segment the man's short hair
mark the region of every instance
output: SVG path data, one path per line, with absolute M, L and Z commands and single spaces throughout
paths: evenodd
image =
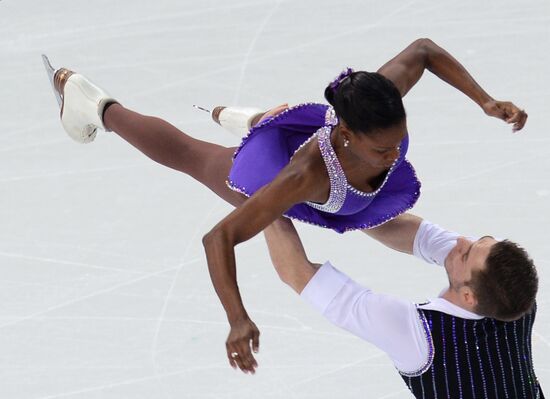
M 521 317 L 533 308 L 538 288 L 538 276 L 533 262 L 525 250 L 515 243 L 508 240 L 504 240 L 496 243 L 491 249 L 485 263 L 485 268 L 481 270 L 475 270 L 469 283 L 478 301 L 475 312 L 481 315 L 505 321 L 512 321 Z

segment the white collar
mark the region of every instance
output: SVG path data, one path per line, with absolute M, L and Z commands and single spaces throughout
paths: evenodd
M 469 311 L 461 307 L 454 304 L 443 298 L 439 297 L 430 300 L 426 303 L 417 306 L 422 309 L 439 311 L 450 315 L 465 319 L 469 319 L 476 320 L 483 319 L 484 317 Z

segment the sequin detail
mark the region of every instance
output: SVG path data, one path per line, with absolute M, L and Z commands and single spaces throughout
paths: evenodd
M 326 225 L 328 224 L 317 223 L 307 219 L 285 214 L 284 216 L 290 219 L 299 221 L 308 224 L 319 227 L 336 230 L 338 233 L 342 233 L 362 229 L 370 229 L 381 225 L 408 211 L 414 206 L 420 195 L 420 183 L 416 177 L 415 169 L 406 161 L 402 162 L 408 167 L 409 167 L 414 174 L 416 182 L 418 182 L 418 189 L 412 193 L 411 197 L 405 206 L 394 211 L 386 214 L 367 223 L 352 224 L 346 227 L 342 230 L 337 230 L 332 226 Z M 239 186 L 230 179 L 226 180 L 226 185 L 232 190 L 240 193 L 248 197 L 252 196 L 253 193 L 247 190 L 246 187 Z
M 364 192 L 352 186 L 347 180 L 344 172 L 343 174 L 343 178 L 346 179 L 346 186 L 347 190 L 359 196 L 364 197 L 373 197 L 377 195 L 382 189 L 385 185 L 394 170 L 399 163 L 400 157 L 398 156 L 394 161 L 388 171 L 383 181 L 375 191 L 369 192 Z M 335 127 L 338 123 L 338 119 L 333 107 L 328 107 L 325 117 L 325 125 Z M 334 151 L 331 145 L 329 140 L 328 145 L 333 153 Z M 334 154 L 337 163 L 339 168 L 341 169 L 339 162 Z M 326 163 L 326 159 L 323 154 L 324 159 Z
M 503 322 L 488 318 L 477 320 L 465 319 L 433 310 L 423 310 L 432 331 L 435 355 L 431 369 L 420 376 L 413 378 L 402 376 L 416 398 L 420 399 L 440 397 L 457 399 L 461 396 L 465 399 L 496 398 L 533 399 L 543 397 L 539 382 L 536 379 L 529 349 L 532 342 L 532 329 L 536 310 L 531 314 L 525 315 L 520 322 Z M 511 342 L 517 338 L 517 345 Z
M 533 395 L 535 394 L 532 381 L 533 381 L 533 377 L 531 372 L 528 367 L 527 371 L 528 385 Z M 523 350 L 524 348 L 523 355 L 523 359 L 524 363 L 529 361 L 527 353 L 528 349 L 526 348 L 526 344 L 524 341 L 522 344 Z M 526 332 L 526 328 L 525 324 L 526 318 L 522 318 L 522 336 L 525 336 Z
M 407 161 L 403 160 L 401 163 L 402 167 L 408 168 L 413 175 L 417 188 L 414 192 L 411 193 L 406 205 L 392 212 L 388 212 L 388 213 L 367 223 L 364 223 L 352 226 L 346 228 L 345 231 L 349 231 L 359 229 L 370 229 L 381 225 L 408 211 L 414 206 L 418 199 L 420 195 L 420 190 L 421 186 L 420 182 L 417 177 L 416 172 L 413 166 Z
M 330 190 L 329 197 L 326 203 L 320 204 L 313 202 L 307 201 L 306 204 L 315 209 L 329 213 L 337 213 L 342 207 L 345 201 L 347 193 L 347 180 L 343 170 L 339 162 L 335 152 L 330 143 L 332 128 L 331 126 L 324 126 L 316 132 L 319 148 L 327 169 L 330 183 Z
M 507 353 L 510 366 L 512 373 L 512 375 L 515 375 L 515 371 L 511 354 L 508 337 L 507 324 L 505 324 L 504 327 L 504 336 L 507 349 Z M 512 384 L 514 391 L 514 397 L 518 397 L 517 393 L 517 389 L 515 381 L 515 378 L 512 378 Z
M 453 317 L 451 322 L 452 328 L 452 336 L 454 352 L 457 377 L 458 382 L 459 398 L 461 399 L 463 398 L 462 383 L 460 370 L 459 355 L 457 338 L 456 331 L 456 318 Z
M 330 190 L 329 197 L 326 203 L 320 204 L 308 201 L 306 204 L 315 209 L 329 213 L 337 213 L 343 206 L 348 193 L 350 192 L 361 197 L 375 197 L 383 188 L 394 170 L 399 163 L 400 157 L 396 158 L 387 172 L 383 181 L 375 191 L 371 192 L 364 192 L 354 187 L 348 182 L 344 171 L 331 144 L 331 138 L 332 128 L 338 124 L 338 119 L 333 108 L 329 107 L 326 112 L 325 119 L 326 126 L 322 127 L 314 134 L 318 139 L 318 144 L 329 175 L 330 185 Z
M 294 110 L 302 108 L 316 104 L 310 101 L 306 103 L 302 103 L 292 107 L 287 108 L 282 112 L 272 117 L 268 118 L 257 124 L 251 128 L 246 136 L 244 136 L 239 147 L 235 151 L 233 155 L 234 160 L 238 154 L 255 130 L 256 130 L 276 120 L 280 120 L 286 118 L 289 113 Z
M 463 329 L 464 342 L 465 346 L 466 356 L 468 367 L 468 372 L 469 376 L 472 395 L 473 398 L 475 398 L 475 386 L 473 376 L 473 372 L 472 365 L 470 359 L 470 355 L 467 335 L 466 322 L 464 319 L 462 319 Z
M 473 325 L 473 332 L 475 339 L 475 350 L 477 357 L 481 375 L 482 381 L 482 385 L 484 393 L 484 397 L 486 398 L 488 397 L 485 372 L 484 373 L 483 365 L 480 352 L 480 348 L 478 339 L 478 335 L 475 331 L 478 323 L 476 320 Z
M 436 378 L 435 371 L 436 367 L 433 366 L 433 361 L 432 363 L 431 371 L 432 381 L 432 387 L 434 394 L 434 399 L 438 399 L 438 396 L 436 382 Z M 427 317 L 430 331 L 433 331 L 433 321 L 432 314 L 428 313 Z M 434 346 L 434 357 L 435 355 L 435 344 Z M 432 344 L 433 342 L 433 335 L 432 337 Z
M 391 166 L 387 172 L 385 177 L 383 181 L 375 191 L 369 192 L 364 192 L 354 187 L 348 183 L 347 186 L 348 191 L 350 191 L 355 194 L 362 197 L 373 197 L 377 195 L 381 191 L 385 185 L 398 164 L 399 164 L 400 157 L 398 156 L 394 161 Z M 397 149 L 400 151 L 400 147 Z
M 518 366 L 520 374 L 521 384 L 523 395 L 523 397 L 526 397 L 525 383 L 523 373 L 523 369 L 522 364 L 520 358 L 520 351 L 518 342 L 517 329 L 517 325 L 516 321 L 513 321 L 513 331 L 516 350 L 517 356 Z
M 485 319 L 482 323 L 482 327 L 485 338 L 485 345 L 488 360 L 490 369 L 492 376 L 494 387 L 494 392 L 498 392 L 497 382 L 495 373 L 493 363 L 491 359 L 491 354 L 489 349 L 488 334 L 485 325 L 485 321 L 489 319 Z
M 338 120 L 337 116 L 333 107 L 328 107 L 327 111 L 325 115 L 325 125 L 327 126 L 331 126 L 333 127 L 337 125 L 339 121 Z
M 496 346 L 498 359 L 499 361 L 502 378 L 502 383 L 504 390 L 506 399 L 507 398 L 509 398 L 507 387 L 506 376 L 505 378 L 506 374 L 504 367 L 501 353 L 500 349 L 500 345 L 498 337 L 498 330 L 496 327 L 495 321 L 491 320 L 493 325 L 495 342 Z
M 538 380 L 536 376 L 533 368 L 531 368 L 530 371 L 532 373 L 532 377 L 530 379 L 529 383 L 532 388 L 537 390 L 537 396 L 541 395 L 540 394 L 540 391 L 538 387 Z M 529 340 L 526 345 L 527 345 L 528 360 L 531 365 L 533 364 L 532 351 L 532 342 L 533 341 Z M 528 322 L 528 336 L 532 336 L 532 331 L 534 323 L 534 320 L 531 320 L 532 314 L 530 313 L 527 318 Z
M 444 315 L 442 314 L 440 315 L 441 319 L 441 327 L 443 350 L 443 366 L 444 372 L 445 382 L 447 397 L 449 397 L 450 393 L 449 387 L 449 383 L 447 367 L 447 358 L 446 356 L 447 352 L 446 347 L 445 330 Z
M 423 327 L 423 331 L 428 345 L 428 357 L 426 363 L 421 367 L 417 370 L 412 372 L 407 372 L 399 371 L 401 375 L 408 377 L 416 377 L 421 375 L 429 369 L 432 365 L 434 358 L 434 346 L 430 327 L 423 311 L 419 309 L 417 309 L 418 316 Z

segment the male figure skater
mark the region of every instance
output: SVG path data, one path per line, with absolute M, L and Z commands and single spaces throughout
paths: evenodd
M 297 233 L 290 221 L 281 219 L 270 226 L 265 232 L 272 260 L 280 277 L 331 322 L 370 342 L 388 354 L 410 390 L 418 398 L 545 398 L 535 375 L 532 359 L 531 338 L 536 309 L 535 297 L 538 287 L 538 278 L 534 264 L 523 249 L 508 240 L 499 241 L 488 235 L 473 241 L 410 214 L 404 214 L 378 229 L 364 231 L 387 246 L 444 267 L 449 279 L 449 285 L 439 297 L 418 305 L 405 300 L 374 292 L 362 286 L 338 270 L 329 261 L 320 266 L 309 261 Z M 245 368 L 239 354 L 228 353 L 231 366 Z M 376 263 L 375 259 L 364 259 L 368 263 Z

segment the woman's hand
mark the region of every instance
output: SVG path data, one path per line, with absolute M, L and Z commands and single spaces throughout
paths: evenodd
M 256 354 L 259 350 L 259 337 L 260 333 L 256 325 L 248 317 L 231 323 L 231 327 L 229 335 L 226 341 L 226 350 L 230 365 L 234 368 L 239 367 L 243 372 L 255 374 L 255 370 L 258 365 L 252 353 L 252 351 Z
M 490 100 L 483 104 L 482 107 L 484 111 L 487 115 L 495 117 L 503 120 L 509 124 L 513 124 L 513 132 L 521 130 L 524 126 L 526 122 L 528 117 L 527 113 L 523 110 L 519 108 L 511 102 L 506 101 L 502 101 Z
M 279 114 L 289 108 L 288 104 L 286 103 L 285 103 L 271 109 L 263 114 L 257 123 L 259 123 L 267 119 L 275 116 Z
M 245 372 L 254 373 L 257 364 L 251 352 L 259 349 L 259 330 L 250 319 L 244 307 L 237 283 L 237 277 L 234 247 L 240 243 L 247 241 L 263 230 L 295 204 L 317 199 L 329 189 L 329 183 L 320 153 L 315 157 L 303 151 L 295 156 L 277 175 L 272 181 L 259 189 L 241 205 L 235 209 L 202 238 L 210 275 L 214 288 L 227 315 L 230 326 L 230 332 L 226 342 L 226 355 L 231 366 L 238 367 Z

